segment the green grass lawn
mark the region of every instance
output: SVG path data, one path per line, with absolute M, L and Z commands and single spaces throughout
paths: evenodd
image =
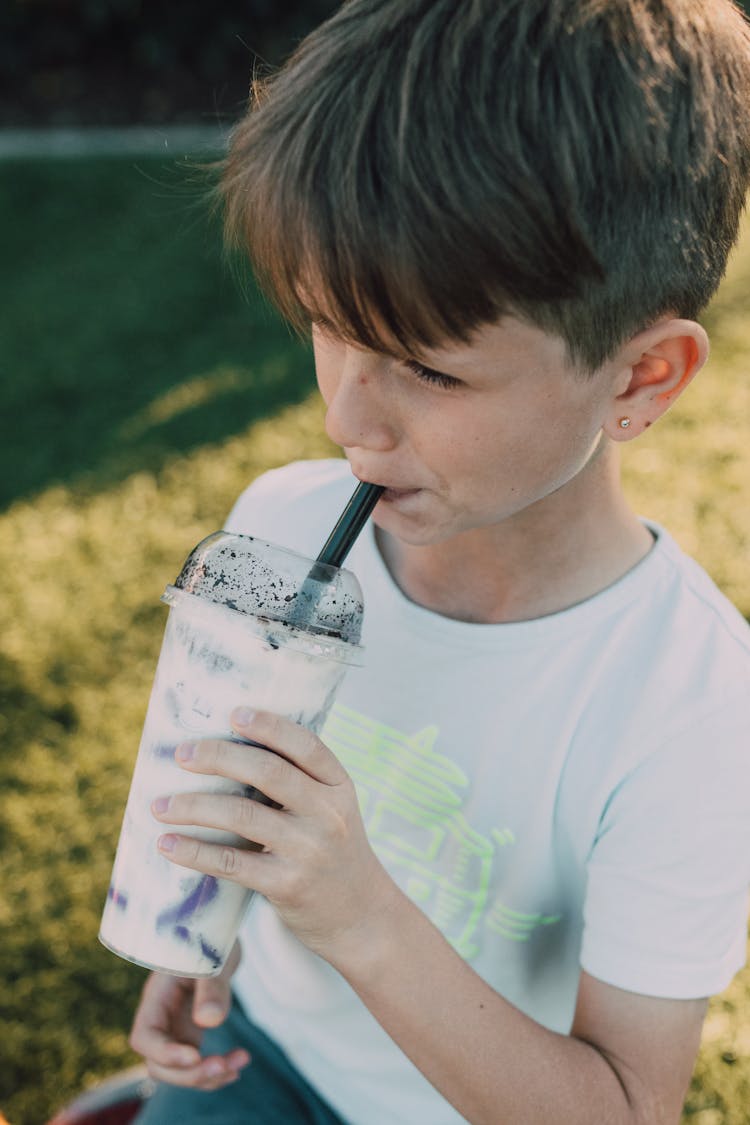
M 165 617 L 158 598 L 195 542 L 220 525 L 238 492 L 260 471 L 295 458 L 329 456 L 309 355 L 248 286 L 244 297 L 222 264 L 217 228 L 206 220 L 201 180 L 164 161 L 101 161 L 0 164 L 0 200 L 5 220 L 0 401 L 0 567 L 5 595 L 0 601 L 0 841 L 4 875 L 0 909 L 0 1107 L 13 1125 L 39 1125 L 50 1112 L 80 1088 L 134 1060 L 125 1040 L 144 972 L 107 953 L 96 941 L 97 926 Z M 743 323 L 750 286 L 750 241 L 747 237 L 706 321 L 718 342 L 710 366 L 666 419 L 626 450 L 626 483 L 639 510 L 664 523 L 750 617 L 750 350 Z M 746 1125 L 750 1103 L 750 976 L 746 971 L 713 1003 L 684 1120 L 701 1125 Z

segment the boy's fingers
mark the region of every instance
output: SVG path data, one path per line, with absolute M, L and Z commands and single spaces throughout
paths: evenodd
M 151 1025 L 137 1017 L 130 1038 L 130 1046 L 145 1058 L 166 1067 L 186 1068 L 197 1065 L 200 1056 L 197 1046 L 186 1043 L 176 1042 L 174 1036 L 160 1027 Z
M 182 793 L 162 800 L 167 806 L 163 812 L 159 806 L 162 801 L 152 804 L 152 814 L 165 826 L 185 826 L 189 832 L 192 826 L 204 826 L 230 833 L 237 838 L 237 845 L 255 852 L 261 851 L 263 847 L 276 848 L 289 831 L 288 817 L 278 821 L 279 814 L 260 802 L 252 799 L 211 794 L 198 793 Z M 167 847 L 160 837 L 160 846 Z
M 219 878 L 230 879 L 248 888 L 268 894 L 275 883 L 273 871 L 269 871 L 267 865 L 273 858 L 265 853 L 205 842 L 193 837 L 169 833 L 158 838 L 157 845 L 161 853 L 172 863 Z
M 315 780 L 327 785 L 337 785 L 346 779 L 347 774 L 340 762 L 324 743 L 311 731 L 303 726 L 275 713 L 238 708 L 230 716 L 233 728 L 245 739 L 277 752 Z
M 175 760 L 183 769 L 199 773 L 221 776 L 254 788 L 278 804 L 291 805 L 310 800 L 306 797 L 309 781 L 304 772 L 297 769 L 291 759 L 286 760 L 283 754 L 270 753 L 268 748 L 246 742 L 207 739 L 196 743 L 180 744 L 176 749 Z
M 218 1089 L 235 1081 L 239 1075 L 240 1065 L 231 1065 L 227 1058 L 219 1056 L 211 1056 L 201 1060 L 198 1065 L 188 1068 L 178 1068 L 162 1065 L 152 1059 L 148 1060 L 148 1072 L 155 1080 L 178 1086 L 197 1088 L 207 1091 Z
M 130 1037 L 130 1045 L 146 1059 L 150 1073 L 155 1079 L 176 1085 L 213 1090 L 235 1081 L 240 1071 L 251 1060 L 248 1052 L 242 1048 L 235 1048 L 223 1055 L 211 1055 L 202 1059 L 198 1048 L 201 1037 L 200 1026 L 218 1026 L 227 1017 L 231 1004 L 230 979 L 240 960 L 240 943 L 235 943 L 222 973 L 217 977 L 195 981 L 153 974 L 146 983 Z M 179 1011 L 175 1013 L 175 1001 L 181 991 L 184 995 L 177 1005 Z M 192 1015 L 188 1015 L 191 998 L 193 1010 Z
M 223 1023 L 229 1012 L 231 1005 L 231 994 L 229 982 L 221 977 L 196 980 L 193 1007 L 193 1020 L 202 1027 L 216 1027 Z
M 184 984 L 177 978 L 166 979 L 158 974 L 152 974 L 145 985 L 129 1039 L 131 1047 L 148 1059 L 152 1059 L 166 1066 L 195 1066 L 199 1059 L 198 1045 L 200 1041 L 199 1032 L 195 1028 L 195 1037 L 181 1033 L 176 1033 L 173 1026 L 174 1021 L 172 1010 L 174 1003 L 175 989 L 181 989 L 186 995 L 186 1000 L 193 982 Z

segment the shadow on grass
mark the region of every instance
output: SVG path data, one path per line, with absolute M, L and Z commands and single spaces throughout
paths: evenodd
M 0 1016 L 0 1104 L 12 1122 L 38 1123 L 47 1120 L 48 1112 L 78 1090 L 91 1060 L 105 1053 L 108 1038 L 123 1045 L 145 972 L 112 956 L 95 941 L 96 923 L 105 896 L 98 870 L 111 848 L 92 832 L 81 796 L 82 782 L 100 785 L 100 773 L 70 761 L 68 737 L 78 730 L 78 716 L 61 691 L 33 690 L 16 664 L 0 652 L 0 849 L 3 855 L 4 901 L 0 916 L 0 946 L 3 952 Z M 39 1074 L 54 1076 L 48 1089 Z M 29 742 L 37 744 L 29 765 Z
M 315 383 L 310 353 L 275 316 L 250 283 L 244 296 L 222 257 L 219 223 L 209 218 L 208 177 L 164 160 L 109 159 L 0 163 L 0 207 L 5 215 L 3 304 L 0 308 L 0 506 L 83 474 L 93 485 L 112 481 L 138 468 L 156 469 L 176 454 L 225 437 L 304 398 Z

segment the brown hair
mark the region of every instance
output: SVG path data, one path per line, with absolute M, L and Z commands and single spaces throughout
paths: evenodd
M 248 250 L 258 273 L 284 314 L 297 325 L 320 316 L 366 347 L 385 351 L 395 338 L 407 353 L 468 337 L 473 329 L 511 312 L 565 338 L 571 358 L 583 370 L 595 370 L 626 338 L 667 312 L 694 319 L 717 288 L 736 235 L 750 171 L 750 32 L 731 0 L 351 0 L 304 41 L 277 75 L 254 85 L 250 108 L 234 132 L 220 185 L 229 242 Z

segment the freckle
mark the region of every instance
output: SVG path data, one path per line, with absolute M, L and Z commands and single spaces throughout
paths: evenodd
M 651 422 L 650 421 L 646 421 L 645 424 L 645 428 L 647 428 L 651 426 Z
M 368 378 L 366 374 L 361 374 L 359 378 L 359 381 L 360 385 L 364 386 L 368 383 Z

